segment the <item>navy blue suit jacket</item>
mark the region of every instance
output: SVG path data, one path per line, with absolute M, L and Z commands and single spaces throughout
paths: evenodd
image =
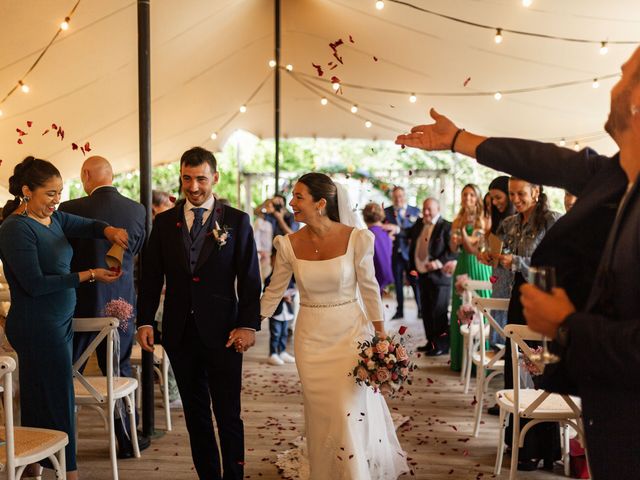
M 77 302 L 75 310 L 75 317 L 95 317 L 104 315 L 103 309 L 107 302 L 121 297 L 135 307 L 136 303 L 134 284 L 134 258 L 141 250 L 145 240 L 145 227 L 146 211 L 142 205 L 121 195 L 114 186 L 105 186 L 97 189 L 89 196 L 64 202 L 59 206 L 59 210 L 88 218 L 104 221 L 112 226 L 126 229 L 129 236 L 129 247 L 124 256 L 123 263 L 123 276 L 117 281 L 110 284 L 95 282 L 96 283 L 83 282 L 77 289 Z M 69 239 L 74 251 L 71 267 L 71 271 L 82 271 L 97 267 L 108 268 L 105 261 L 105 255 L 112 245 L 108 240 L 78 239 Z
M 407 206 L 404 216 L 401 218 L 396 215 L 393 205 L 384 209 L 385 213 L 385 223 L 389 223 L 400 227 L 400 231 L 395 236 L 393 244 L 393 257 L 401 256 L 405 261 L 409 261 L 410 255 L 409 248 L 409 231 L 420 216 L 420 210 L 414 206 Z
M 225 246 L 219 246 L 212 235 L 207 236 L 192 274 L 186 254 L 182 232 L 184 220 L 184 201 L 179 201 L 175 207 L 156 216 L 151 234 L 143 255 L 143 264 L 138 301 L 138 325 L 153 325 L 163 286 L 166 280 L 166 290 L 163 313 L 162 340 L 163 344 L 172 348 L 179 347 L 188 317 L 192 314 L 203 343 L 210 348 L 224 348 L 230 331 L 240 326 L 260 330 L 259 302 L 261 289 L 257 252 L 249 216 L 241 211 L 215 202 L 212 224 L 216 222 L 230 231 L 230 235 Z

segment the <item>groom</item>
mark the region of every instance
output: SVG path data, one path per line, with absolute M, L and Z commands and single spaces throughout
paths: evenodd
M 221 204 L 213 195 L 213 188 L 219 180 L 215 156 L 201 147 L 194 147 L 183 154 L 180 161 L 180 186 L 185 199 L 177 202 L 175 207 L 156 216 L 152 232 L 143 255 L 143 267 L 138 303 L 138 341 L 145 350 L 152 351 L 154 342 L 154 319 L 163 286 L 166 282 L 162 333 L 162 343 L 169 356 L 183 403 L 186 423 L 189 433 L 193 460 L 200 479 L 243 479 L 244 439 L 240 400 L 241 390 L 242 355 L 255 341 L 255 331 L 260 328 L 259 301 L 261 286 L 256 249 L 249 217 L 243 212 Z M 215 415 L 222 455 L 222 470 L 212 422 L 211 409 Z

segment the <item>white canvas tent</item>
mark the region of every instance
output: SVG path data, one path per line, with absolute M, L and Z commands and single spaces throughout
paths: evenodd
M 288 137 L 391 138 L 424 119 L 430 105 L 452 116 L 462 127 L 490 135 L 519 136 L 555 141 L 565 137 L 571 146 L 575 140 L 606 153 L 615 152 L 615 146 L 603 133 L 602 126 L 609 110 L 609 91 L 616 78 L 601 80 L 595 90 L 591 80 L 615 73 L 636 45 L 609 45 L 609 54 L 600 56 L 598 44 L 570 42 L 504 33 L 504 41 L 498 45 L 491 30 L 475 28 L 421 12 L 388 0 L 383 10 L 376 10 L 374 0 L 282 0 L 282 65 L 292 64 L 293 72 L 282 71 L 282 135 Z M 243 129 L 263 137 L 273 137 L 273 69 L 267 65 L 274 55 L 274 9 L 272 0 L 151 0 L 152 134 L 154 164 L 175 160 L 186 148 L 197 144 L 216 150 L 235 129 Z M 71 143 L 90 142 L 94 152 L 108 157 L 119 171 L 138 167 L 136 2 L 131 0 L 81 0 L 67 31 L 61 34 L 35 69 L 24 80 L 31 90 L 27 95 L 17 90 L 0 107 L 0 159 L 0 185 L 5 186 L 14 164 L 30 153 L 53 161 L 67 178 L 77 176 L 82 154 L 71 149 Z M 520 0 L 410 0 L 415 5 L 466 20 L 515 30 L 594 40 L 640 40 L 640 3 L 636 0 L 534 0 L 532 7 L 524 8 Z M 0 2 L 0 98 L 17 83 L 50 39 L 77 0 Z M 505 91 L 578 81 L 582 84 L 507 95 L 497 102 L 492 95 L 473 97 L 439 96 L 435 93 L 464 93 Z M 329 43 L 341 38 L 345 42 L 338 50 L 345 64 L 329 72 L 328 62 L 334 60 Z M 64 126 L 65 140 L 41 132 L 53 123 Z M 327 78 L 336 74 L 343 83 L 343 95 L 335 95 Z M 230 119 L 255 91 L 246 112 Z M 312 63 L 323 64 L 324 77 L 318 77 Z M 16 127 L 28 132 L 20 146 Z M 319 103 L 323 94 L 331 101 L 326 107 Z M 409 103 L 409 92 L 416 92 L 417 102 Z M 353 103 L 359 106 L 357 115 L 348 111 Z M 374 89 L 397 90 L 404 93 L 386 93 Z M 215 131 L 219 137 L 214 141 L 208 136 Z

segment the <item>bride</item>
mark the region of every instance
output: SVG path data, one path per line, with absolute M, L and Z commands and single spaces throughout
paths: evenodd
M 277 256 L 271 282 L 261 300 L 261 317 L 270 317 L 280 301 L 293 273 L 301 296 L 301 302 L 295 330 L 295 357 L 303 392 L 310 480 L 381 480 L 394 479 L 408 471 L 405 454 L 400 446 L 389 411 L 383 396 L 370 388 L 356 385 L 354 379 L 348 375 L 358 361 L 357 341 L 371 338 L 375 330 L 384 336 L 383 310 L 373 266 L 374 237 L 368 230 L 358 227 L 361 222 L 350 206 L 346 189 L 322 173 L 309 173 L 302 176 L 295 186 L 290 204 L 296 220 L 307 225 L 296 233 L 274 238 Z

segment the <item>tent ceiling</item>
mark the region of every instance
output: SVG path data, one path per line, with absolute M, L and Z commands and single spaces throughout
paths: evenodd
M 282 72 L 282 134 L 288 137 L 389 138 L 423 120 L 430 105 L 452 116 L 462 126 L 485 134 L 550 139 L 601 133 L 609 103 L 609 91 L 616 79 L 602 80 L 597 90 L 588 84 L 504 96 L 500 102 L 487 97 L 444 97 L 419 95 L 415 105 L 406 96 L 344 86 L 342 96 L 334 94 L 324 79 L 334 74 L 347 84 L 420 92 L 462 92 L 507 90 L 595 78 L 614 73 L 634 49 L 633 45 L 611 45 L 609 55 L 598 55 L 598 45 L 563 42 L 505 34 L 502 45 L 493 43 L 493 32 L 458 24 L 387 2 L 383 11 L 376 11 L 373 0 L 282 0 L 282 63 L 294 65 L 293 73 Z M 273 56 L 273 3 L 267 0 L 152 0 L 152 132 L 154 164 L 175 160 L 188 147 L 197 144 L 216 149 L 236 129 L 245 129 L 265 138 L 273 135 L 273 74 L 267 63 Z M 62 34 L 26 81 L 32 87 L 29 94 L 17 92 L 0 107 L 0 157 L 6 161 L 0 170 L 0 184 L 6 185 L 13 164 L 29 153 L 44 157 L 59 165 L 65 177 L 77 176 L 83 154 L 71 150 L 70 143 L 90 141 L 95 153 L 107 156 L 118 170 L 134 169 L 138 164 L 136 2 L 129 0 L 82 0 L 67 32 Z M 598 0 L 535 0 L 531 9 L 522 8 L 520 0 L 411 0 L 415 5 L 480 23 L 559 36 L 616 40 L 640 39 L 640 4 L 635 0 L 602 1 Z M 0 94 L 7 92 L 30 66 L 76 0 L 0 2 Z M 345 63 L 330 73 L 325 65 L 333 59 L 328 43 L 340 38 L 347 42 L 338 49 Z M 213 143 L 208 136 L 219 129 L 264 81 L 244 114 L 238 114 Z M 603 152 L 614 152 L 615 146 L 603 135 L 586 142 Z M 52 121 L 65 127 L 65 142 L 42 132 Z M 17 145 L 16 127 L 24 129 L 27 119 L 35 123 L 22 145 Z M 318 78 L 311 63 L 324 63 L 325 77 Z M 318 100 L 324 93 L 333 103 L 323 108 Z M 352 102 L 361 108 L 356 116 L 348 111 Z M 364 125 L 367 118 L 374 124 L 370 129 Z

